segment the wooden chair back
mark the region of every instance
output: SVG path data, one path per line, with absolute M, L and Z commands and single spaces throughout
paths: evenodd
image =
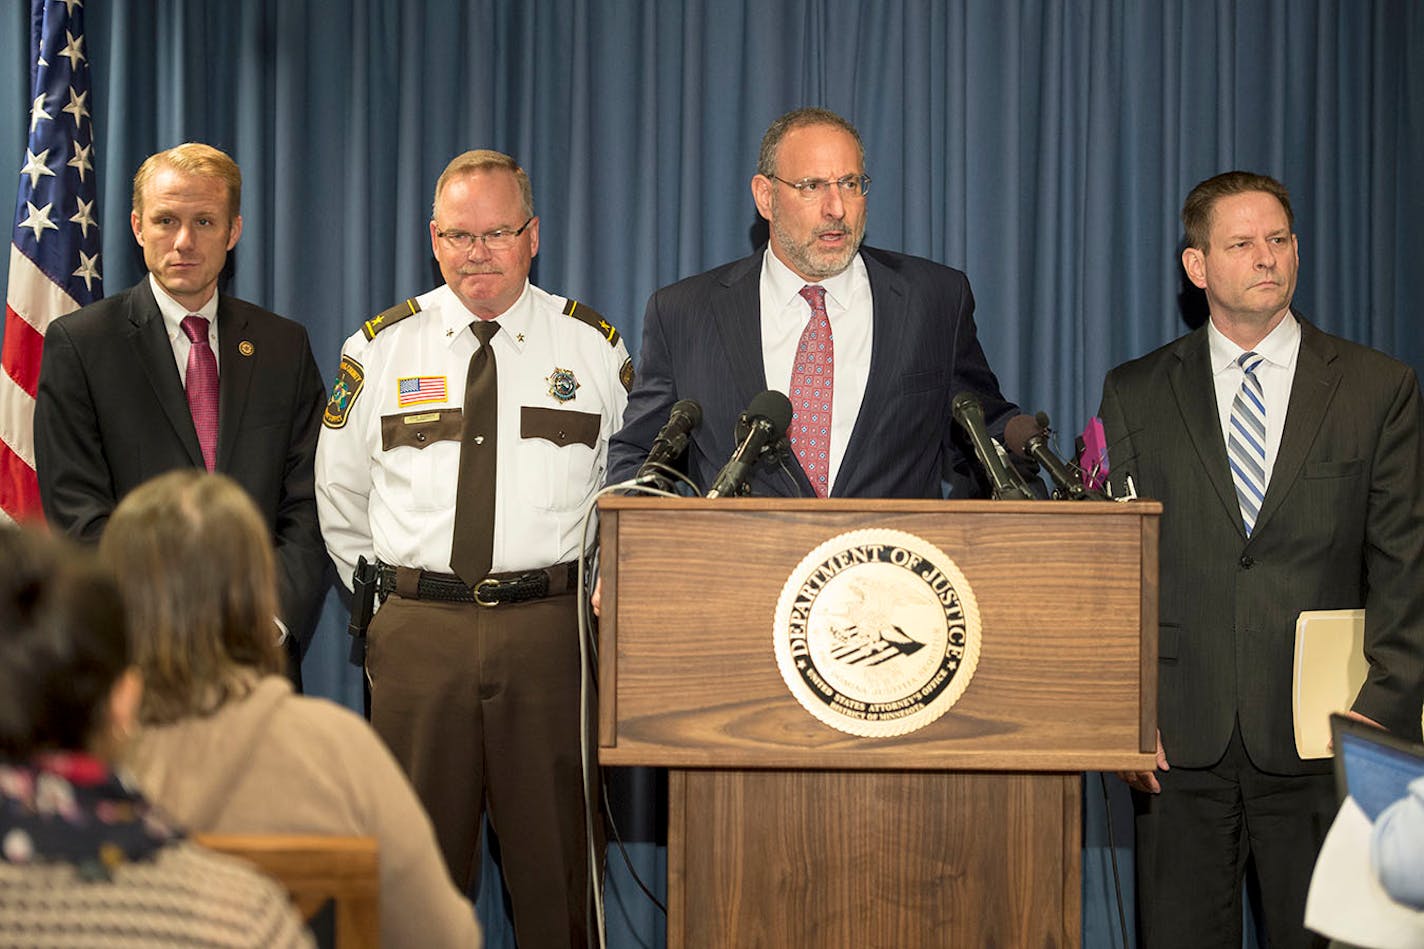
M 303 918 L 309 921 L 330 901 L 334 906 L 334 933 L 336 949 L 374 949 L 380 945 L 378 846 L 373 837 L 267 834 L 196 834 L 192 839 L 199 845 L 250 862 L 286 887 Z

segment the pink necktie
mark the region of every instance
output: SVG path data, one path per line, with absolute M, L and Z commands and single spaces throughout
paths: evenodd
M 213 471 L 215 467 L 218 426 L 218 410 L 219 394 L 216 358 L 209 344 L 209 319 L 196 315 L 189 315 L 182 320 L 181 327 L 191 343 L 186 370 L 186 393 L 191 415 L 207 470 Z
M 825 288 L 808 284 L 799 293 L 811 307 L 811 316 L 800 338 L 792 371 L 790 398 L 794 412 L 789 434 L 793 450 L 817 495 L 825 498 L 829 492 L 829 455 L 833 385 L 833 345 L 832 332 L 824 301 Z

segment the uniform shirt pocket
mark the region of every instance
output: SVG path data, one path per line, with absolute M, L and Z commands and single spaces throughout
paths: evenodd
M 410 510 L 423 512 L 449 510 L 455 505 L 463 414 L 460 407 L 383 416 L 381 420 L 382 449 L 388 453 L 388 466 L 391 472 L 406 482 L 409 492 L 406 502 Z
M 540 509 L 566 511 L 581 505 L 602 479 L 599 446 L 602 423 L 601 414 L 522 405 L 519 456 L 520 483 L 525 499 Z
M 389 451 L 399 447 L 412 447 L 418 450 L 423 449 L 440 441 L 460 441 L 463 421 L 461 408 L 419 412 L 385 416 L 381 418 L 382 450 Z

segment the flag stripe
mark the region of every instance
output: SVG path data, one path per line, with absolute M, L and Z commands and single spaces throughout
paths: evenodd
M 34 408 L 34 403 L 6 372 L 0 372 L 0 439 L 27 465 L 34 467 L 33 444 L 30 437 Z
M 53 281 L 18 247 L 12 244 L 7 292 L 7 307 L 42 335 L 53 319 L 79 307 L 81 303 Z M 90 302 L 98 297 L 92 297 L 84 302 Z
M 3 348 L 0 352 L 0 360 L 4 373 L 14 381 L 31 400 L 36 394 L 44 337 L 15 313 L 13 309 L 7 306 Z
M 41 513 L 39 502 L 38 484 L 33 467 L 13 452 L 4 441 L 0 439 L 0 522 L 10 520 L 19 522 L 39 518 Z

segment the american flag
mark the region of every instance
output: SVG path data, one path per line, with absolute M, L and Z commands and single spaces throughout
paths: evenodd
M 406 377 L 398 379 L 398 407 L 425 403 L 444 402 L 448 401 L 446 376 L 422 376 L 420 377 Z
M 51 320 L 103 296 L 99 267 L 100 249 L 93 144 L 90 73 L 83 26 L 83 0 L 31 0 L 30 23 L 31 52 L 30 119 L 28 145 L 20 175 L 9 273 L 0 379 L 0 521 L 35 519 L 41 514 L 34 462 L 32 423 L 44 333 Z

